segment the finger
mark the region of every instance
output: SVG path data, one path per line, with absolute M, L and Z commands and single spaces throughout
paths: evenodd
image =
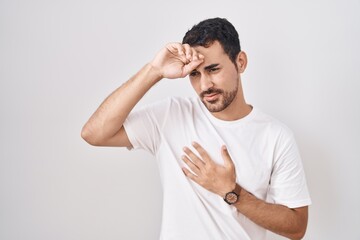
M 200 173 L 200 171 L 197 165 L 194 164 L 187 156 L 183 155 L 182 158 L 183 160 L 196 175 L 199 175 Z
M 192 55 L 192 61 L 201 60 L 205 59 L 204 58 L 204 56 L 197 51 L 195 51 L 197 50 L 193 48 Z
M 202 61 L 203 61 L 205 57 L 203 57 L 205 56 L 200 53 L 198 53 L 198 59 Z
M 193 47 L 191 48 L 192 52 L 191 61 L 204 60 L 204 56 L 194 48 Z
M 194 153 L 188 148 L 186 147 L 183 148 L 184 151 L 192 162 L 200 169 L 202 169 L 204 166 L 205 165 L 203 160 L 202 160 Z
M 221 149 L 221 153 L 224 160 L 224 166 L 227 168 L 233 168 L 234 166 L 234 164 L 230 156 L 226 146 L 224 144 Z
M 197 58 L 199 59 L 194 59 L 184 66 L 183 71 L 183 77 L 187 76 L 190 72 L 197 68 L 202 62 L 203 64 L 204 58 Z
M 199 143 L 195 142 L 192 143 L 193 146 L 197 151 L 201 157 L 204 162 L 206 163 L 210 161 L 211 161 L 211 159 L 207 152 L 206 151 Z
M 176 53 L 178 53 L 180 55 L 185 55 L 185 54 L 182 44 L 178 43 L 168 43 L 166 46 L 169 51 L 175 54 Z
M 167 48 L 170 52 L 176 56 L 184 63 L 188 63 L 188 61 L 186 57 L 185 50 L 183 47 L 183 45 L 179 43 L 169 43 L 167 46 Z
M 197 183 L 198 183 L 198 177 L 192 173 L 187 169 L 184 167 L 182 169 L 186 177 L 190 178 L 192 180 Z
M 191 48 L 189 44 L 183 44 L 183 46 L 186 58 L 188 61 L 189 62 L 191 62 L 193 54 L 193 48 Z

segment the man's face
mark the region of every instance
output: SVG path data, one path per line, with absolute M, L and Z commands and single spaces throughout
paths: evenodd
M 215 41 L 211 46 L 206 48 L 201 46 L 193 47 L 204 56 L 204 62 L 191 72 L 189 75 L 190 80 L 193 87 L 199 96 L 201 100 L 210 112 L 220 112 L 226 109 L 234 100 L 237 96 L 239 87 L 239 73 L 233 62 L 230 59 L 223 49 L 219 42 Z

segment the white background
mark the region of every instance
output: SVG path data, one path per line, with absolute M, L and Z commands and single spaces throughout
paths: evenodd
M 27 239 L 41 240 L 100 239 L 117 239 L 158 240 L 161 216 L 161 187 L 156 164 L 152 156 L 144 151 L 129 152 L 119 148 L 96 148 L 88 145 L 79 137 L 82 125 L 107 95 L 131 76 L 141 67 L 168 41 L 181 41 L 184 34 L 192 25 L 206 18 L 220 16 L 229 19 L 238 30 L 243 50 L 247 52 L 249 60 L 248 68 L 242 77 L 247 101 L 284 122 L 294 131 L 301 152 L 313 203 L 310 209 L 309 225 L 305 239 L 360 239 L 360 186 L 360 150 L 360 92 L 360 1 L 279 1 L 128 1 L 62 0 L 50 1 L 0 0 L 0 240 Z M 139 104 L 150 102 L 172 95 L 183 96 L 195 95 L 188 81 L 184 80 L 165 80 L 153 88 Z

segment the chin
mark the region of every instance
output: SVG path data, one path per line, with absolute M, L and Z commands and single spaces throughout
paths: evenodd
M 227 106 L 224 105 L 221 101 L 217 100 L 216 101 L 210 102 L 208 102 L 202 101 L 205 106 L 208 110 L 210 112 L 214 113 L 223 111 Z

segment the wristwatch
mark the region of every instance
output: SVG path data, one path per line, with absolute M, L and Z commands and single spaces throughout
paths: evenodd
M 224 201 L 230 205 L 237 203 L 239 201 L 239 197 L 241 189 L 239 185 L 237 184 L 236 183 L 235 189 L 233 191 L 226 193 L 225 198 L 224 196 Z

